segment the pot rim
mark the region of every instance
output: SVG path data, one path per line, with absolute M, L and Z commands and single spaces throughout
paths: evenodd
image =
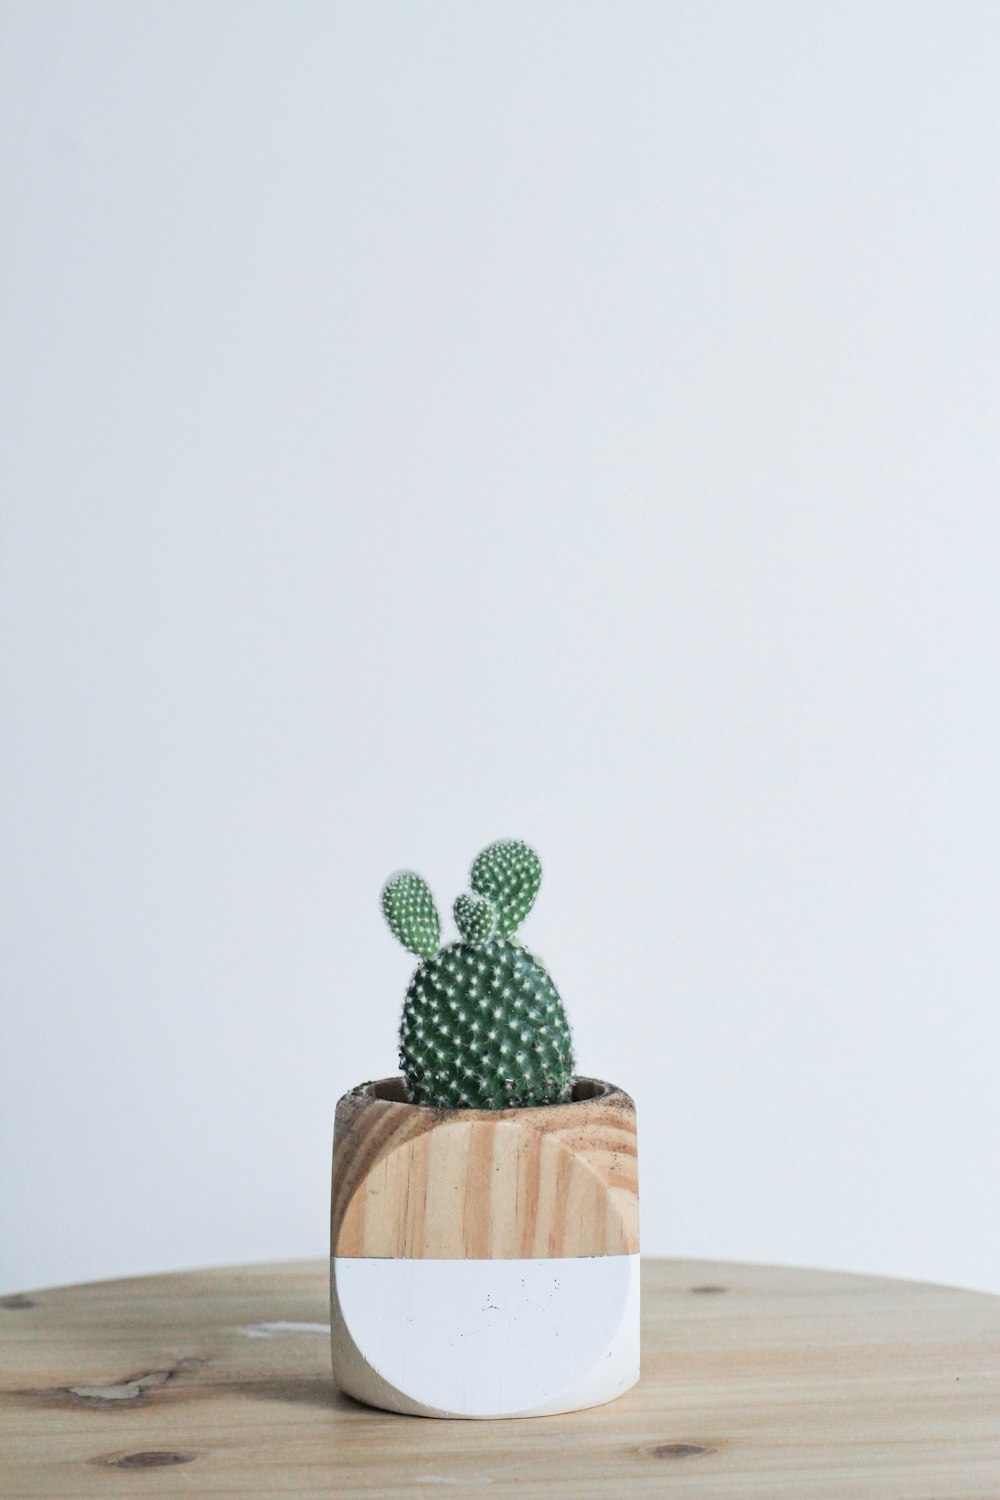
M 588 1106 L 613 1100 L 633 1103 L 623 1089 L 607 1081 L 583 1075 L 574 1075 L 570 1100 L 544 1105 L 531 1105 L 497 1109 L 428 1106 L 411 1103 L 406 1097 L 402 1074 L 360 1083 L 346 1093 L 343 1100 L 376 1101 L 413 1112 L 414 1119 L 423 1116 L 440 1120 L 458 1120 L 512 1118 L 523 1116 L 538 1120 L 550 1112 L 571 1110 L 576 1106 Z

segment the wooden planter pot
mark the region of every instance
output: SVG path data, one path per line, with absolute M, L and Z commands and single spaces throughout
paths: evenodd
M 331 1321 L 334 1374 L 343 1390 L 368 1404 L 404 1413 L 443 1417 L 513 1417 L 571 1411 L 611 1401 L 633 1385 L 639 1376 L 639 1260 L 635 1105 L 625 1093 L 599 1080 L 577 1078 L 570 1104 L 497 1111 L 439 1110 L 408 1104 L 400 1077 L 362 1085 L 342 1097 L 336 1110 L 331 1221 Z

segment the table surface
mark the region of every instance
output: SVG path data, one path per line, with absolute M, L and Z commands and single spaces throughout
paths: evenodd
M 4 1499 L 105 1496 L 304 1497 L 412 1500 L 421 1495 L 643 1500 L 660 1495 L 784 1500 L 996 1500 L 1000 1493 L 1000 1298 L 954 1289 L 836 1273 L 702 1262 L 643 1262 L 643 1375 L 635 1389 L 609 1406 L 571 1415 L 497 1422 L 464 1422 L 402 1417 L 365 1408 L 336 1391 L 329 1373 L 327 1263 L 321 1261 L 200 1271 L 56 1289 L 0 1299 L 0 1493 Z

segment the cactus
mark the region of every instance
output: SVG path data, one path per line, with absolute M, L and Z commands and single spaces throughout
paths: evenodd
M 431 892 L 421 877 L 407 870 L 392 877 L 382 890 L 382 910 L 390 927 L 403 946 L 422 959 L 407 988 L 401 1023 L 399 1056 L 408 1098 L 413 1103 L 443 1108 L 497 1109 L 564 1102 L 570 1098 L 573 1070 L 572 1040 L 561 1000 L 546 970 L 513 935 L 530 910 L 540 885 L 541 867 L 536 853 L 521 841 L 491 843 L 473 862 L 470 880 L 473 894 L 460 894 L 453 909 L 461 940 L 441 947 L 438 915 Z

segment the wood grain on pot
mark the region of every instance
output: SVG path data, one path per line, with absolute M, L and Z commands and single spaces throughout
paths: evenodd
M 635 1108 L 627 1094 L 593 1080 L 578 1080 L 579 1097 L 569 1104 L 508 1111 L 434 1110 L 406 1104 L 395 1079 L 353 1090 L 338 1106 L 335 1131 L 331 1242 L 333 1255 L 363 1257 L 504 1259 L 634 1254 L 639 1250 Z

